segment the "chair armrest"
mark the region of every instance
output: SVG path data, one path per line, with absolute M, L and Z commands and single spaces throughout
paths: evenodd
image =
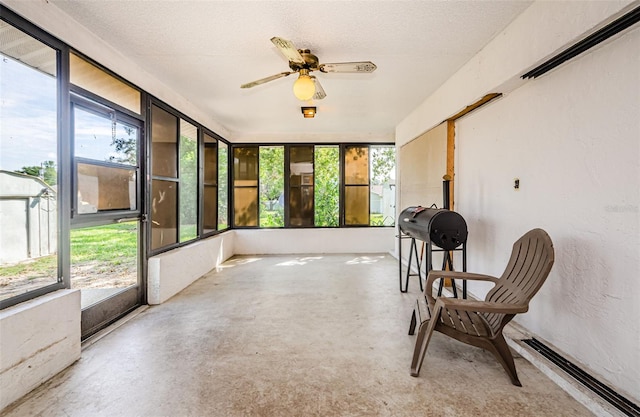
M 459 310 L 473 312 L 493 313 L 500 314 L 514 314 L 523 313 L 528 311 L 528 304 L 517 304 L 501 303 L 451 298 L 439 297 L 436 301 L 436 307 L 439 303 L 442 308 Z
M 449 271 L 433 270 L 428 273 L 426 281 L 425 293 L 429 295 L 431 294 L 431 290 L 433 286 L 434 281 L 438 279 L 443 279 L 449 278 L 456 279 L 493 282 L 494 286 L 499 280 L 498 278 L 492 276 L 481 274 L 467 272 L 453 271 Z

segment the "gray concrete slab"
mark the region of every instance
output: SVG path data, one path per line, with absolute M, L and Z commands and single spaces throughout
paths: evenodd
M 418 293 L 416 281 L 411 282 L 409 294 L 398 293 L 397 261 L 387 255 L 331 255 L 327 256 L 262 256 L 233 258 L 162 305 L 151 307 L 83 350 L 81 360 L 4 412 L 5 417 L 28 416 L 454 416 L 586 416 L 593 415 L 528 362 L 517 355 L 516 365 L 523 387 L 514 387 L 498 362 L 488 353 L 435 333 L 419 378 L 410 377 L 409 369 L 415 338 L 407 333 L 412 305 Z

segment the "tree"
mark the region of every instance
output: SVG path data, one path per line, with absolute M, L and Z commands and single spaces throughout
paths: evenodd
M 180 206 L 180 225 L 181 229 L 180 233 L 181 241 L 188 240 L 197 237 L 197 216 L 198 194 L 198 177 L 197 154 L 197 140 L 184 136 L 180 136 L 179 151 L 179 164 L 180 170 L 179 174 Z
M 280 227 L 284 226 L 284 207 L 277 204 L 281 196 L 284 192 L 284 146 L 261 146 L 259 154 L 260 205 L 260 226 L 265 227 Z
M 123 163 L 131 165 L 137 165 L 137 143 L 138 141 L 136 128 L 124 125 L 119 125 L 123 128 L 125 136 L 117 137 L 112 138 L 111 146 L 121 155 L 117 156 L 110 156 L 109 159 L 112 162 Z
M 49 160 L 47 161 L 43 161 L 40 166 L 24 166 L 19 170 L 14 171 L 17 172 L 37 177 L 43 180 L 47 185 L 52 186 L 57 184 L 57 171 L 56 166 L 54 161 Z
M 315 146 L 314 183 L 315 189 L 314 208 L 315 226 L 320 227 L 335 227 L 339 226 L 339 198 L 340 192 L 339 187 L 340 183 L 339 178 L 339 148 L 336 146 Z
M 19 170 L 14 171 L 20 173 L 21 173 L 36 177 L 41 177 L 40 173 L 41 167 L 39 166 L 24 166 Z
M 389 184 L 392 179 L 391 175 L 395 169 L 395 147 L 391 146 L 371 146 L 371 153 L 372 175 L 371 184 Z
M 284 190 L 284 149 L 282 146 L 272 147 L 266 147 L 264 146 L 260 148 L 259 160 L 260 172 L 260 189 L 261 201 L 267 202 L 269 210 L 274 210 L 273 206 L 277 201 Z
M 218 150 L 218 229 L 226 228 L 229 224 L 228 219 L 228 184 L 229 180 L 228 171 L 228 149 L 226 145 L 222 146 L 220 142 Z
M 51 186 L 57 184 L 57 169 L 54 161 L 49 160 L 42 163 L 43 174 L 43 178 L 46 183 Z
M 392 226 L 395 224 L 395 218 L 391 213 L 395 207 L 395 191 L 393 187 L 395 184 L 395 167 L 396 163 L 395 158 L 396 155 L 394 146 L 370 146 L 371 158 L 371 182 L 372 190 L 381 197 L 380 209 L 372 209 L 370 216 L 370 225 L 381 225 Z

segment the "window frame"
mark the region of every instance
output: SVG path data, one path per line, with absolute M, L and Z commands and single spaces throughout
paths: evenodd
M 371 202 L 372 204 L 371 198 L 372 190 L 375 184 L 373 183 L 374 179 L 373 165 L 374 157 L 374 152 L 372 152 L 372 148 L 382 148 L 386 147 L 394 149 L 394 168 L 396 172 L 396 178 L 397 176 L 397 169 L 398 153 L 395 144 L 371 143 L 368 144 L 369 148 L 369 160 L 370 158 L 369 169 L 369 223 L 371 223 L 371 213 L 372 215 Z M 370 225 L 370 227 L 396 227 L 396 223 L 397 213 L 394 213 L 394 217 L 392 219 L 392 225 L 384 225 L 384 216 L 383 218 L 382 225 Z M 392 186 L 394 198 L 394 209 L 397 209 L 397 194 L 396 196 L 397 187 L 396 180 Z
M 229 223 L 232 229 L 259 229 L 260 211 L 260 178 L 259 174 L 260 170 L 260 164 L 259 151 L 261 144 L 250 144 L 242 145 L 232 144 L 229 148 L 230 174 L 230 190 L 229 194 L 230 198 L 229 209 Z M 238 186 L 235 185 L 235 150 L 239 148 L 254 148 L 257 150 L 256 155 L 256 168 L 257 170 L 256 185 Z M 235 188 L 247 189 L 246 188 L 256 188 L 256 226 L 242 226 L 236 224 L 235 215 Z
M 210 236 L 232 229 L 231 208 L 233 204 L 232 193 L 232 158 L 229 156 L 232 155 L 232 149 L 231 145 L 228 141 L 217 135 L 218 139 L 218 162 L 217 167 L 218 185 L 217 208 L 216 219 L 217 217 L 216 231 L 208 234 Z M 220 229 L 220 190 L 221 186 L 220 175 L 220 169 L 221 165 L 220 160 L 220 150 L 221 148 L 220 143 L 224 143 L 226 151 L 226 180 L 225 184 L 226 188 L 226 227 Z
M 328 148 L 332 147 L 338 149 L 338 178 L 337 176 L 338 184 L 338 221 L 336 226 L 319 226 L 315 224 L 315 212 L 314 215 L 314 227 L 319 228 L 323 228 L 334 229 L 342 227 L 343 211 L 341 206 L 344 199 L 342 183 L 341 177 L 343 176 L 344 164 L 340 162 L 343 160 L 343 147 L 339 144 L 332 144 L 318 143 L 314 145 L 314 186 L 317 190 L 316 178 L 317 180 L 316 164 L 317 148 L 320 147 Z M 314 196 L 314 212 L 315 210 L 315 194 Z
M 200 136 L 198 145 L 199 149 L 198 172 L 199 183 L 201 186 L 198 190 L 198 212 L 203 215 L 198 216 L 198 228 L 201 237 L 206 237 L 215 235 L 218 230 L 219 215 L 218 210 L 219 203 L 218 199 L 219 193 L 219 167 L 220 163 L 219 158 L 219 149 L 220 137 L 212 132 L 208 129 L 202 127 L 198 130 Z M 216 179 L 215 184 L 216 195 L 215 214 L 214 216 L 215 220 L 215 228 L 205 233 L 204 224 L 204 215 L 205 195 L 204 190 L 208 185 L 205 181 L 205 152 L 206 146 L 205 135 L 215 140 L 215 150 L 216 170 L 215 174 Z
M 56 128 L 57 160 L 57 178 L 58 190 L 56 203 L 58 208 L 57 219 L 57 271 L 56 282 L 4 299 L 0 301 L 0 309 L 7 308 L 23 302 L 28 301 L 60 289 L 69 288 L 70 284 L 69 272 L 70 268 L 69 256 L 70 252 L 69 238 L 70 234 L 70 223 L 68 214 L 70 209 L 69 189 L 70 179 L 70 170 L 64 168 L 71 164 L 70 145 L 66 139 L 70 135 L 69 72 L 69 48 L 66 44 L 37 26 L 0 4 L 0 20 L 51 48 L 56 52 L 56 102 L 57 124 Z
M 284 147 L 284 175 L 285 225 L 281 227 L 259 227 L 259 221 L 257 226 L 238 226 L 233 224 L 232 229 L 317 229 L 358 228 L 369 227 L 373 228 L 388 227 L 395 227 L 395 221 L 393 226 L 381 225 L 371 225 L 371 196 L 372 168 L 371 147 L 396 147 L 395 143 L 389 142 L 345 142 L 341 143 L 331 142 L 262 142 L 258 143 L 252 142 L 242 142 L 229 144 L 230 155 L 233 155 L 233 149 L 240 147 L 258 147 L 258 156 L 260 147 L 269 147 L 280 146 Z M 337 146 L 339 150 L 339 226 L 316 226 L 314 217 L 314 225 L 291 226 L 290 221 L 290 208 L 288 203 L 290 195 L 290 148 L 296 146 L 312 146 L 315 155 L 317 146 L 326 147 Z M 368 224 L 362 224 L 352 225 L 345 222 L 345 182 L 345 158 L 346 148 L 351 146 L 366 147 L 368 151 L 368 183 L 360 185 L 368 188 Z M 231 156 L 230 161 L 230 188 L 233 188 L 234 179 L 233 162 Z M 229 202 L 230 216 L 234 217 L 233 209 L 234 204 Z M 258 159 L 258 189 L 260 186 L 260 168 Z M 315 181 L 315 157 L 314 160 L 314 193 L 316 192 Z M 229 194 L 231 200 L 234 194 L 232 190 Z M 259 193 L 257 203 L 259 206 Z
M 177 156 L 178 194 L 177 203 L 178 208 L 177 219 L 177 239 L 179 244 L 183 245 L 200 239 L 202 232 L 201 225 L 202 211 L 200 205 L 203 192 L 203 171 L 203 166 L 201 158 L 203 158 L 203 140 L 202 129 L 200 125 L 185 119 L 179 116 L 178 121 Z M 182 139 L 182 120 L 196 129 L 195 146 L 195 158 L 196 166 L 195 175 L 196 183 L 195 187 L 196 191 L 195 201 L 196 220 L 195 218 L 196 236 L 189 239 L 181 240 L 182 225 L 182 208 L 180 195 L 183 191 L 184 178 L 181 171 L 182 165 L 182 148 L 183 144 Z
M 142 207 L 138 207 L 134 210 L 115 210 L 107 212 L 86 214 L 79 214 L 78 209 L 77 186 L 78 164 L 83 163 L 96 166 L 131 170 L 136 173 L 137 180 L 136 189 L 137 197 L 142 196 L 144 186 L 142 144 L 144 140 L 143 121 L 138 117 L 122 114 L 106 105 L 107 101 L 102 99 L 102 104 L 80 96 L 73 92 L 70 97 L 70 120 L 71 194 L 70 223 L 71 229 L 80 226 L 100 225 L 126 216 L 135 217 L 142 215 Z M 106 161 L 101 161 L 83 157 L 75 157 L 74 139 L 75 135 L 75 122 L 74 111 L 76 107 L 99 116 L 109 115 L 124 123 L 138 128 L 138 137 L 136 153 L 136 165 L 130 165 Z M 144 199 L 140 205 L 144 206 Z
M 57 271 L 56 282 L 0 300 L 0 310 L 38 297 L 60 289 L 70 288 L 70 236 L 72 228 L 108 223 L 113 217 L 121 218 L 123 214 L 142 216 L 142 251 L 145 258 L 142 262 L 143 274 L 143 286 L 146 281 L 147 259 L 151 256 L 213 236 L 233 228 L 231 215 L 233 206 L 232 187 L 232 144 L 221 136 L 150 94 L 93 59 L 88 57 L 6 7 L 0 3 L 0 20 L 31 37 L 54 50 L 56 55 L 56 126 L 57 200 Z M 82 160 L 73 156 L 73 144 L 72 99 L 83 107 L 90 102 L 101 114 L 106 108 L 116 112 L 119 121 L 139 127 L 138 160 L 135 168 L 139 179 L 138 194 L 142 201 L 136 209 L 87 214 L 71 213 L 77 207 L 77 196 L 74 190 L 77 171 L 77 162 Z M 151 108 L 153 104 L 195 126 L 198 130 L 197 147 L 197 235 L 195 239 L 179 242 L 178 228 L 178 243 L 151 250 L 151 230 L 148 217 L 150 213 L 151 173 Z M 223 229 L 219 227 L 221 185 L 219 152 L 217 168 L 216 230 L 203 233 L 202 215 L 203 209 L 203 165 L 202 161 L 204 132 L 217 140 L 217 149 L 223 144 L 227 151 L 225 187 L 227 223 Z M 135 112 L 83 88 L 70 83 L 70 57 L 72 53 L 140 93 L 140 112 Z M 130 165 L 107 162 L 96 165 L 132 169 Z M 177 200 L 176 222 L 179 228 L 179 200 Z M 88 158 L 91 165 L 97 162 Z
M 283 145 L 272 145 L 272 146 L 260 144 L 258 146 L 258 219 L 258 224 L 255 228 L 264 229 L 282 229 L 287 227 L 287 219 L 289 206 L 286 202 L 288 197 L 288 191 L 286 188 L 286 184 L 285 180 L 286 176 L 285 170 L 287 166 L 287 148 Z M 283 165 L 282 169 L 283 177 L 283 186 L 282 195 L 285 202 L 283 209 L 283 226 L 261 226 L 260 223 L 262 211 L 262 183 L 260 173 L 260 165 L 261 148 L 272 148 L 281 147 L 283 150 Z
M 371 183 L 371 168 L 370 147 L 370 143 L 347 143 L 341 145 L 341 171 L 340 188 L 342 193 L 342 197 L 340 201 L 341 207 L 341 227 L 349 228 L 353 227 L 357 228 L 362 227 L 379 227 L 370 225 L 370 213 L 371 199 L 370 195 Z M 347 203 L 346 199 L 347 189 L 352 187 L 361 188 L 367 188 L 367 223 L 357 224 L 347 224 L 346 213 Z M 346 164 L 347 149 L 353 147 L 366 148 L 367 152 L 367 183 L 346 183 Z
M 233 170 L 232 161 L 228 153 L 227 170 L 227 214 L 229 221 L 226 228 L 218 229 L 219 213 L 218 215 L 219 197 L 216 201 L 216 230 L 204 233 L 203 223 L 204 197 L 204 137 L 205 133 L 217 141 L 216 148 L 220 150 L 220 143 L 224 143 L 229 153 L 233 146 L 224 138 L 200 123 L 159 99 L 147 93 L 144 116 L 146 117 L 145 146 L 147 150 L 145 176 L 148 180 L 145 195 L 145 212 L 148 217 L 147 222 L 148 226 L 145 235 L 145 239 L 148 244 L 147 257 L 154 256 L 219 234 L 232 228 L 230 215 L 232 214 L 232 186 L 230 170 Z M 180 242 L 180 127 L 181 119 L 197 128 L 196 158 L 197 164 L 197 201 L 196 205 L 197 217 L 197 237 Z M 178 127 L 176 140 L 177 178 L 153 175 L 152 170 L 152 161 L 153 155 L 152 144 L 152 106 L 155 106 L 177 118 Z M 150 224 L 151 219 L 152 185 L 154 180 L 170 181 L 176 183 L 178 187 L 176 191 L 176 224 L 177 242 L 156 248 L 152 248 L 152 228 Z M 219 154 L 216 169 L 217 184 L 215 188 L 220 189 L 219 177 L 220 167 Z
M 285 147 L 284 187 L 285 191 L 284 199 L 285 203 L 285 228 L 315 228 L 315 180 L 315 143 L 303 143 L 301 144 L 291 144 Z M 313 188 L 314 195 L 312 199 L 313 207 L 312 212 L 311 225 L 291 225 L 291 218 L 290 201 L 292 188 L 298 188 L 301 190 L 305 187 L 309 187 Z M 295 147 L 312 147 L 313 181 L 309 184 L 303 184 L 292 186 L 291 183 L 291 149 Z

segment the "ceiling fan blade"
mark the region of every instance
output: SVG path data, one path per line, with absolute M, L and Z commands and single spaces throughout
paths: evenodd
M 330 73 L 330 72 L 347 73 L 370 73 L 376 70 L 377 66 L 370 61 L 363 61 L 359 62 L 330 63 L 321 64 L 319 68 L 321 72 Z
M 316 100 L 320 100 L 326 98 L 326 94 L 318 79 L 314 76 L 311 76 L 314 82 L 316 91 L 312 99 Z
M 305 61 L 295 46 L 291 41 L 278 37 L 272 37 L 271 41 L 280 51 L 287 60 L 298 64 L 305 64 Z
M 263 84 L 289 75 L 295 73 L 291 71 L 292 72 L 284 72 L 274 75 L 257 80 L 252 82 L 241 85 L 241 88 L 251 88 L 255 86 Z

